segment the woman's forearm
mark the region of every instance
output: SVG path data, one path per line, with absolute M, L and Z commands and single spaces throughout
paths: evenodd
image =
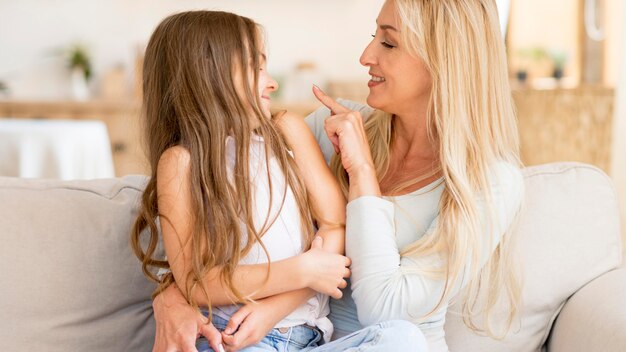
M 354 174 L 350 175 L 350 183 L 349 187 L 348 202 L 363 196 L 373 196 L 380 197 L 381 194 L 379 182 L 377 178 L 375 169 L 370 165 L 364 165 L 359 170 L 355 170 Z

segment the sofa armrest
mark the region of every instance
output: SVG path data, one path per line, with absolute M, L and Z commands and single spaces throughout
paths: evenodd
M 626 267 L 623 263 L 620 268 L 606 273 L 584 286 L 566 302 L 553 327 L 548 344 L 549 352 L 569 351 L 626 351 Z

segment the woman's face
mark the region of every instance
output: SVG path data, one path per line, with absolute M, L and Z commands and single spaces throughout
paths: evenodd
M 362 65 L 369 67 L 369 72 L 371 79 L 368 83 L 370 91 L 366 102 L 372 107 L 397 115 L 410 114 L 416 110 L 416 106 L 428 103 L 431 87 L 431 78 L 422 60 L 409 54 L 400 42 L 400 32 L 401 25 L 394 0 L 387 0 L 383 6 L 377 19 L 377 27 L 372 41 L 366 48 L 361 56 L 360 61 Z

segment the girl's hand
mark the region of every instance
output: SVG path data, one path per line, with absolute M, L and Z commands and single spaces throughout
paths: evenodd
M 339 254 L 328 252 L 323 249 L 323 238 L 316 236 L 311 245 L 311 249 L 300 255 L 303 260 L 305 277 L 308 278 L 307 283 L 307 287 L 336 299 L 340 299 L 342 295 L 341 289 L 345 288 L 347 285 L 345 278 L 349 277 L 351 273 L 348 267 L 352 264 L 349 258 Z
M 343 167 L 348 174 L 350 182 L 350 189 L 349 200 L 364 195 L 369 195 L 380 196 L 380 190 L 370 149 L 361 114 L 357 111 L 352 111 L 343 106 L 327 95 L 322 91 L 318 87 L 314 86 L 313 93 L 319 101 L 331 110 L 331 116 L 326 119 L 324 127 L 325 131 L 333 145 L 336 153 L 340 155 Z
M 236 351 L 252 345 L 258 344 L 284 316 L 276 313 L 280 311 L 274 304 L 283 304 L 277 300 L 276 301 L 275 296 L 260 300 L 255 303 L 249 303 L 240 308 L 231 318 L 221 336 L 225 346 L 226 351 Z
M 210 346 L 216 351 L 223 351 L 221 333 L 211 324 L 207 324 L 209 320 L 199 312 L 190 306 L 176 285 L 172 284 L 157 296 L 153 301 L 154 316 L 156 323 L 156 331 L 155 342 L 153 352 L 192 351 L 198 352 L 195 346 L 196 339 L 201 335 L 205 337 L 209 342 Z

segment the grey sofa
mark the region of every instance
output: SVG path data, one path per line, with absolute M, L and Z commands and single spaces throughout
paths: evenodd
M 150 295 L 155 286 L 146 280 L 129 246 L 129 231 L 135 216 L 139 198 L 146 181 L 146 177 L 130 176 L 125 178 L 85 181 L 31 180 L 0 177 L 0 351 L 150 351 L 155 334 Z M 555 163 L 525 169 L 526 197 L 523 212 L 515 231 L 524 281 L 522 313 L 513 330 L 503 341 L 476 335 L 463 325 L 456 306 L 450 307 L 446 322 L 447 340 L 451 351 L 626 351 L 626 269 L 622 264 L 622 251 L 616 195 L 609 178 L 595 167 L 572 163 Z

